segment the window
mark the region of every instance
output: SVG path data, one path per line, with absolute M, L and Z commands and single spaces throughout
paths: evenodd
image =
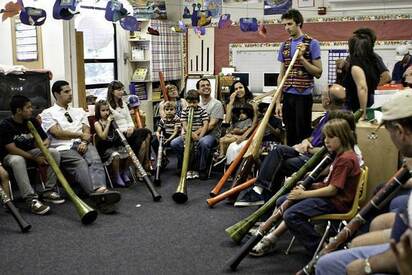
M 87 96 L 93 95 L 99 98 L 105 98 L 108 84 L 117 78 L 117 66 L 116 31 L 115 24 L 104 19 L 105 10 L 104 7 L 97 6 L 81 6 L 81 12 L 80 16 L 76 17 L 76 29 L 83 32 L 84 52 L 85 73 L 86 95 Z

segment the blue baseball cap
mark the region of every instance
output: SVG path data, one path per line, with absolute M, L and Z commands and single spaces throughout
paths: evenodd
M 257 20 L 256 18 L 240 18 L 240 27 L 241 31 L 246 32 L 254 32 L 258 31 L 258 27 Z
M 20 14 L 19 18 L 22 23 L 27 25 L 38 26 L 43 25 L 46 20 L 47 15 L 45 10 L 32 7 L 24 7 L 20 13 Z
M 106 7 L 105 12 L 105 16 L 106 20 L 113 22 L 115 22 L 127 16 L 128 12 L 123 6 L 124 5 L 116 0 L 116 1 L 110 0 L 112 1 L 108 1 Z
M 140 23 L 135 17 L 131 16 L 127 16 L 121 19 L 120 20 L 120 24 L 123 29 L 130 31 L 141 31 L 141 28 Z
M 218 24 L 218 28 L 220 29 L 228 27 L 232 24 L 232 22 L 230 18 L 230 14 L 222 14 L 220 17 Z
M 53 9 L 53 17 L 56 19 L 69 20 L 73 18 L 76 13 L 77 15 L 76 9 L 77 1 L 75 0 L 56 0 Z
M 130 95 L 128 99 L 128 104 L 130 108 L 132 108 L 139 107 L 141 103 L 139 97 L 136 95 Z

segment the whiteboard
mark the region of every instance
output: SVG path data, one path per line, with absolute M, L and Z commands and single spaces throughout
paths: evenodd
M 277 56 L 279 51 L 279 47 L 275 47 L 259 46 L 259 44 L 254 43 L 250 46 L 236 47 L 231 47 L 232 61 L 230 65 L 235 67 L 236 71 L 250 73 L 250 79 L 249 88 L 254 94 L 262 92 L 263 86 L 263 72 L 279 72 L 280 68 L 280 62 L 277 61 Z M 317 79 L 315 77 L 315 86 L 314 93 L 319 95 L 322 88 L 328 84 L 328 54 L 330 49 L 347 49 L 347 45 L 331 46 L 321 46 L 321 56 L 323 71 L 321 78 Z M 381 56 L 390 73 L 392 72 L 394 65 L 397 61 L 395 58 L 396 54 L 395 48 L 400 44 L 392 44 L 388 45 L 375 45 L 375 52 Z

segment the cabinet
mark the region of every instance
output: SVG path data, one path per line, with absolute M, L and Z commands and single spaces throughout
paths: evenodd
M 381 127 L 376 134 L 376 138 L 372 138 L 371 133 L 376 130 L 376 125 L 361 120 L 357 125 L 356 129 L 358 144 L 362 152 L 365 163 L 369 168 L 367 188 L 367 194 L 368 200 L 372 195 L 374 190 L 378 184 L 388 181 L 395 173 L 397 171 L 399 163 L 399 152 L 391 140 L 389 133 L 384 127 Z
M 140 108 L 146 115 L 146 127 L 153 130 L 155 117 L 157 115 L 156 106 L 161 101 L 161 95 L 159 77 L 159 72 L 162 71 L 166 82 L 180 83 L 182 76 L 182 34 L 175 33 L 171 31 L 172 23 L 164 20 L 146 20 L 141 22 L 141 31 L 131 32 L 129 38 L 130 53 L 129 57 L 130 93 L 138 95 L 142 102 Z M 159 36 L 147 34 L 148 26 L 159 31 Z

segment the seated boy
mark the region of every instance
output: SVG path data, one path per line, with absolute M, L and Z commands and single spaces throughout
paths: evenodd
M 207 130 L 208 126 L 209 117 L 205 109 L 201 108 L 198 104 L 200 99 L 199 94 L 196 90 L 189 90 L 185 98 L 188 104 L 188 107 L 182 111 L 181 118 L 182 126 L 182 135 L 176 138 L 171 142 L 171 146 L 175 151 L 177 155 L 178 162 L 177 166 L 177 170 L 180 171 L 182 167 L 184 147 L 184 136 L 186 131 L 191 131 L 192 133 L 191 137 L 194 144 L 201 139 L 205 134 Z M 187 178 L 190 179 L 195 178 L 199 178 L 199 173 L 194 166 L 187 171 Z M 189 108 L 194 108 L 192 123 L 192 128 L 187 130 L 188 116 L 189 112 Z M 192 159 L 189 163 L 195 164 L 199 161 L 196 160 L 200 157 L 192 152 L 196 150 L 191 150 Z M 196 148 L 193 145 L 192 148 Z

